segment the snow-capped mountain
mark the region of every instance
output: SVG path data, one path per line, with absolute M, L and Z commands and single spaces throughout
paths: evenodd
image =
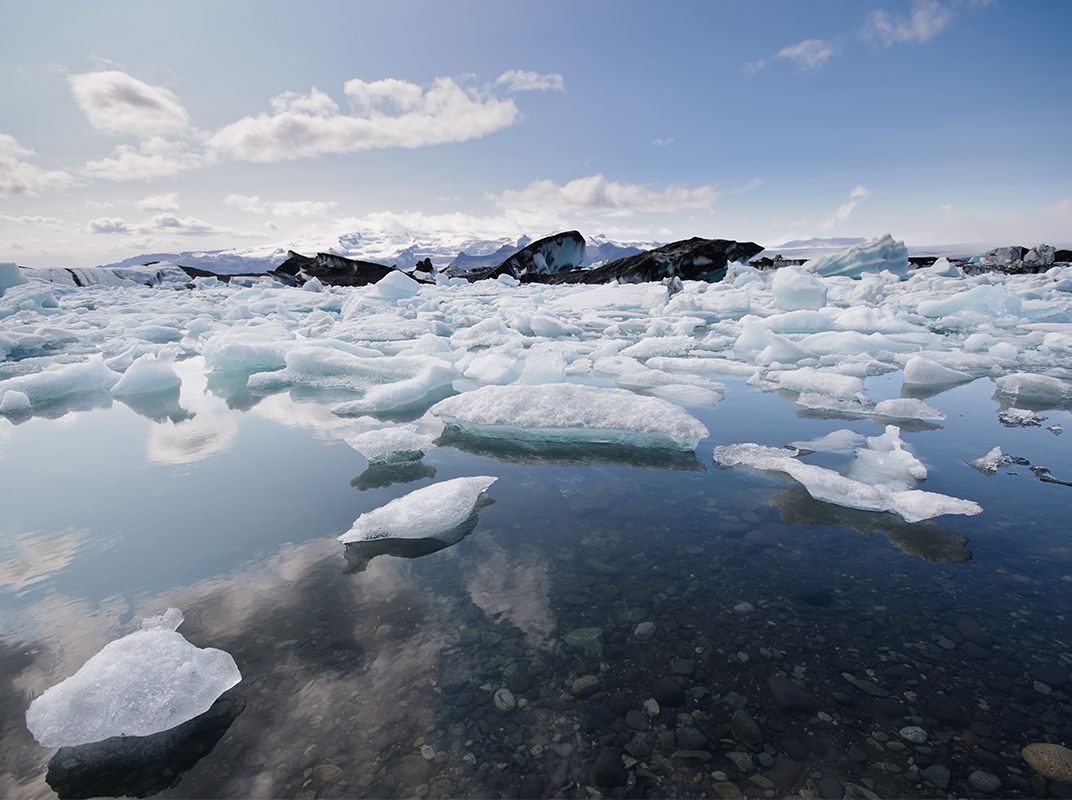
M 409 269 L 427 257 L 439 268 L 453 267 L 460 272 L 491 266 L 496 266 L 532 241 L 531 237 L 485 239 L 456 234 L 386 233 L 364 233 L 352 232 L 329 238 L 308 236 L 289 241 L 242 248 L 143 254 L 101 266 L 111 268 L 139 266 L 151 262 L 171 262 L 220 274 L 257 273 L 273 269 L 284 261 L 291 250 L 307 255 L 323 252 Z M 616 242 L 602 235 L 588 238 L 585 266 L 602 263 L 656 247 L 658 243 Z

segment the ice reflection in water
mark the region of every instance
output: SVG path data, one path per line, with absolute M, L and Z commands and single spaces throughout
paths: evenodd
M 491 447 L 448 438 L 408 471 L 372 469 L 340 439 L 353 423 L 331 415 L 329 402 L 287 392 L 253 399 L 218 376 L 198 382 L 196 362 L 183 362 L 182 420 L 173 406 L 103 409 L 5 427 L 0 484 L 10 488 L 0 532 L 0 795 L 35 797 L 157 792 L 161 796 L 410 796 L 427 784 L 430 796 L 581 794 L 603 741 L 621 753 L 639 734 L 651 751 L 639 759 L 662 784 L 640 782 L 630 794 L 715 795 L 711 772 L 720 768 L 747 792 L 753 787 L 725 755 L 732 748 L 759 754 L 727 724 L 736 703 L 756 722 L 776 762 L 758 770 L 782 795 L 808 789 L 811 772 L 843 782 L 870 779 L 884 796 L 919 796 L 932 790 L 907 780 L 908 754 L 870 745 L 875 730 L 891 736 L 914 717 L 931 733 L 932 761 L 953 766 L 952 791 L 968 792 L 967 775 L 981 765 L 1002 773 L 1003 791 L 1017 795 L 1014 754 L 1027 737 L 1063 737 L 1071 714 L 1059 679 L 1069 611 L 1064 578 L 1072 569 L 1055 487 L 1005 474 L 986 479 L 962 463 L 997 444 L 1058 470 L 1070 468 L 1060 439 L 1042 429 L 1008 430 L 997 425 L 994 403 L 969 384 L 932 399 L 950 415 L 944 428 L 903 434 L 930 471 L 934 490 L 982 499 L 984 516 L 917 525 L 818 503 L 780 479 L 708 469 L 713 445 L 743 440 L 777 445 L 847 426 L 875 436 L 876 420 L 830 422 L 797 416 L 791 404 L 734 385 L 717 410 L 696 410 L 714 434 L 693 456 L 669 460 L 648 452 Z M 239 713 L 192 735 L 187 746 L 124 761 L 124 779 L 79 755 L 34 745 L 21 719 L 30 700 L 139 620 L 170 605 L 184 608 L 189 641 L 231 652 L 245 679 L 220 701 Z M 358 553 L 333 540 L 360 514 L 430 481 L 477 474 L 500 477 L 472 529 L 446 546 Z M 686 688 L 684 706 L 670 706 L 648 724 L 674 734 L 688 711 L 710 762 L 674 758 L 678 740 L 631 728 L 620 711 L 635 710 L 669 678 Z M 834 725 L 778 707 L 767 686 L 769 676 L 793 673 Z M 568 633 L 599 628 L 599 656 L 566 643 Z M 862 693 L 842 677 L 868 675 L 883 697 Z M 66 507 L 40 503 L 40 486 L 59 486 Z M 505 687 L 514 697 L 514 711 L 497 711 L 492 696 Z M 966 744 L 963 731 L 998 742 L 998 751 Z M 595 676 L 597 692 L 573 694 L 575 680 Z M 1055 681 L 1048 696 L 1035 689 L 1036 673 Z M 656 626 L 650 640 L 633 636 L 642 621 Z M 69 531 L 71 508 L 78 509 L 79 529 Z

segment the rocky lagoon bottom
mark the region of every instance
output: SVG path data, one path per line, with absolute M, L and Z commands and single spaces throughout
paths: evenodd
M 316 797 L 474 796 L 811 797 L 1072 796 L 1072 788 L 1034 776 L 1019 754 L 1027 743 L 1072 741 L 1072 541 L 1069 530 L 1072 490 L 1012 463 L 987 476 L 965 464 L 996 446 L 1066 479 L 1072 476 L 1072 414 L 1050 409 L 1042 427 L 1003 428 L 986 378 L 928 398 L 948 419 L 901 429 L 905 443 L 930 469 L 926 489 L 980 502 L 983 514 L 917 523 L 817 502 L 791 479 L 714 465 L 713 447 L 736 442 L 785 443 L 847 427 L 872 436 L 882 432 L 873 421 L 826 419 L 734 381 L 717 409 L 689 409 L 712 431 L 693 456 L 609 446 L 523 446 L 450 438 L 416 463 L 374 467 L 338 438 L 332 399 L 299 390 L 255 397 L 239 382 L 213 381 L 196 358 L 179 363 L 183 394 L 169 406 L 96 400 L 0 428 L 0 793 L 7 796 Z M 57 750 L 38 746 L 24 724 L 28 703 L 146 616 L 181 607 L 188 640 L 233 654 L 243 678 L 203 716 L 160 735 Z M 472 529 L 451 547 L 425 541 L 344 546 L 335 540 L 360 514 L 430 482 L 467 475 L 497 476 Z M 867 389 L 876 400 L 898 394 L 894 379 L 871 378 Z

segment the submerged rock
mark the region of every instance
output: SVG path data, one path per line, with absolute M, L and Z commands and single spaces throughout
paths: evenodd
M 1032 770 L 1049 780 L 1066 783 L 1072 783 L 1072 750 L 1061 745 L 1050 743 L 1034 743 L 1025 747 L 1022 751 L 1022 756 Z

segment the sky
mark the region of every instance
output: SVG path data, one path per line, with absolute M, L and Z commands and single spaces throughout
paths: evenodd
M 1028 0 L 877 0 L 870 2 L 509 2 L 182 2 L 19 3 L 1 0 L 7 35 L 0 56 L 0 260 L 35 266 L 86 266 L 146 253 L 250 247 L 349 232 L 493 238 L 571 229 L 624 241 L 668 241 L 693 235 L 755 241 L 770 246 L 798 238 L 893 234 L 911 245 L 1072 243 L 1072 76 L 1066 45 L 1072 3 Z

